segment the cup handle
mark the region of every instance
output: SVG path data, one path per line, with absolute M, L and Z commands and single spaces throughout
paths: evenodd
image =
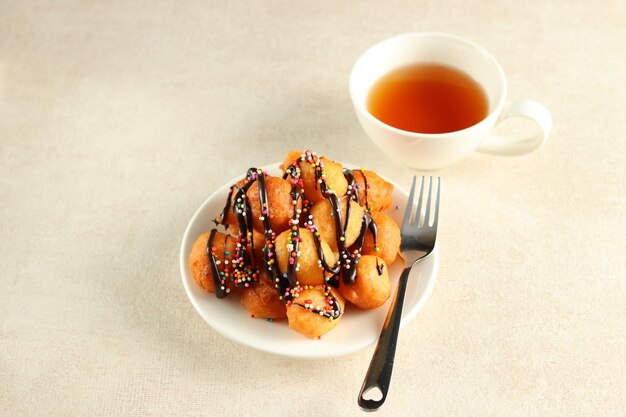
M 546 142 L 552 126 L 552 118 L 550 113 L 545 106 L 538 102 L 531 100 L 521 99 L 507 103 L 504 110 L 497 121 L 499 123 L 508 118 L 515 117 L 523 117 L 529 119 L 537 124 L 540 128 L 540 132 L 529 137 L 515 138 L 493 135 L 489 135 L 484 139 L 476 150 L 482 153 L 505 156 L 510 156 L 523 155 L 531 152 L 539 148 Z

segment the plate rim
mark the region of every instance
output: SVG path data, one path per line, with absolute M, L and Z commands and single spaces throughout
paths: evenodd
M 376 343 L 378 339 L 357 343 L 339 351 L 331 353 L 316 351 L 303 353 L 296 351 L 287 353 L 249 342 L 244 338 L 238 338 L 216 326 L 209 321 L 191 293 L 191 289 L 186 278 L 187 255 L 185 251 L 185 243 L 189 241 L 189 237 L 192 227 L 203 210 L 223 188 L 238 181 L 238 176 L 220 186 L 207 197 L 197 208 L 187 224 L 181 241 L 179 255 L 179 264 L 182 283 L 187 297 L 198 314 L 210 327 L 226 338 L 238 344 L 271 354 L 299 359 L 320 359 L 344 356 L 364 349 Z M 429 298 L 433 290 L 439 271 L 439 246 L 437 243 L 431 255 L 435 257 L 432 267 L 432 275 L 425 288 L 422 296 L 410 311 L 404 311 L 401 319 L 400 328 L 404 328 L 418 313 Z M 385 176 L 378 174 L 386 181 L 390 183 L 408 198 L 408 193 L 399 184 Z M 280 162 L 258 167 L 266 171 L 279 169 Z M 348 169 L 357 169 L 359 165 L 348 163 L 341 164 Z M 396 293 L 397 284 L 392 287 L 391 298 Z M 191 281 L 196 281 L 191 276 Z

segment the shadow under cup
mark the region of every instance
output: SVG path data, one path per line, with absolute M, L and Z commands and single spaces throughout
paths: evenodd
M 486 50 L 470 41 L 453 35 L 434 33 L 410 33 L 387 39 L 371 47 L 358 60 L 353 67 L 350 78 L 350 92 L 357 116 L 366 133 L 379 148 L 394 158 L 411 167 L 423 169 L 437 169 L 451 164 L 466 156 L 478 147 L 483 138 L 491 131 L 505 105 L 507 89 L 505 76 L 499 64 Z M 479 83 L 483 88 L 488 100 L 488 114 L 482 121 L 465 129 L 453 132 L 434 134 L 427 134 L 404 131 L 385 124 L 373 116 L 367 109 L 367 101 L 371 87 L 384 75 L 395 69 L 418 63 L 433 63 L 445 65 L 463 71 Z

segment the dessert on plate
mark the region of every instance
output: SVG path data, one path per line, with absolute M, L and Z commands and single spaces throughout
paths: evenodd
M 384 213 L 390 206 L 393 186 L 372 171 L 345 169 L 342 164 L 308 150 L 288 153 L 280 167 L 283 173 L 281 177 L 272 176 L 260 169 L 250 167 L 245 177 L 231 186 L 222 212 L 214 221 L 217 227 L 200 235 L 193 245 L 189 257 L 189 266 L 196 283 L 205 290 L 221 298 L 237 294 L 251 316 L 273 320 L 287 319 L 290 328 L 308 337 L 318 338 L 336 326 L 345 312 L 347 303 L 361 309 L 374 309 L 385 303 L 392 291 L 387 267 L 396 260 L 400 244 L 400 231 L 396 222 Z

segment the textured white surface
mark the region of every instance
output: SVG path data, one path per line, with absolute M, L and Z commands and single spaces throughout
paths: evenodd
M 378 2 L 152 2 L 141 0 L 130 2 L 0 2 L 0 414 L 9 416 L 132 415 L 361 415 L 355 400 L 373 349 L 329 361 L 307 362 L 276 357 L 236 345 L 209 328 L 186 299 L 178 271 L 179 240 L 192 213 L 214 189 L 250 166 L 273 163 L 289 150 L 308 146 L 331 157 L 359 163 L 407 185 L 413 172 L 380 155 L 358 127 L 348 95 L 347 80 L 352 63 L 368 45 L 393 34 L 419 30 L 449 31 L 473 39 L 494 54 L 507 73 L 511 98 L 530 97 L 545 103 L 555 116 L 552 137 L 540 152 L 515 159 L 475 155 L 442 173 L 445 186 L 442 209 L 440 274 L 433 295 L 417 317 L 402 331 L 390 394 L 380 416 L 619 416 L 626 407 L 626 237 L 626 142 L 623 131 L 626 118 L 625 6 L 623 2 L 519 1 L 473 4 L 464 1 Z

